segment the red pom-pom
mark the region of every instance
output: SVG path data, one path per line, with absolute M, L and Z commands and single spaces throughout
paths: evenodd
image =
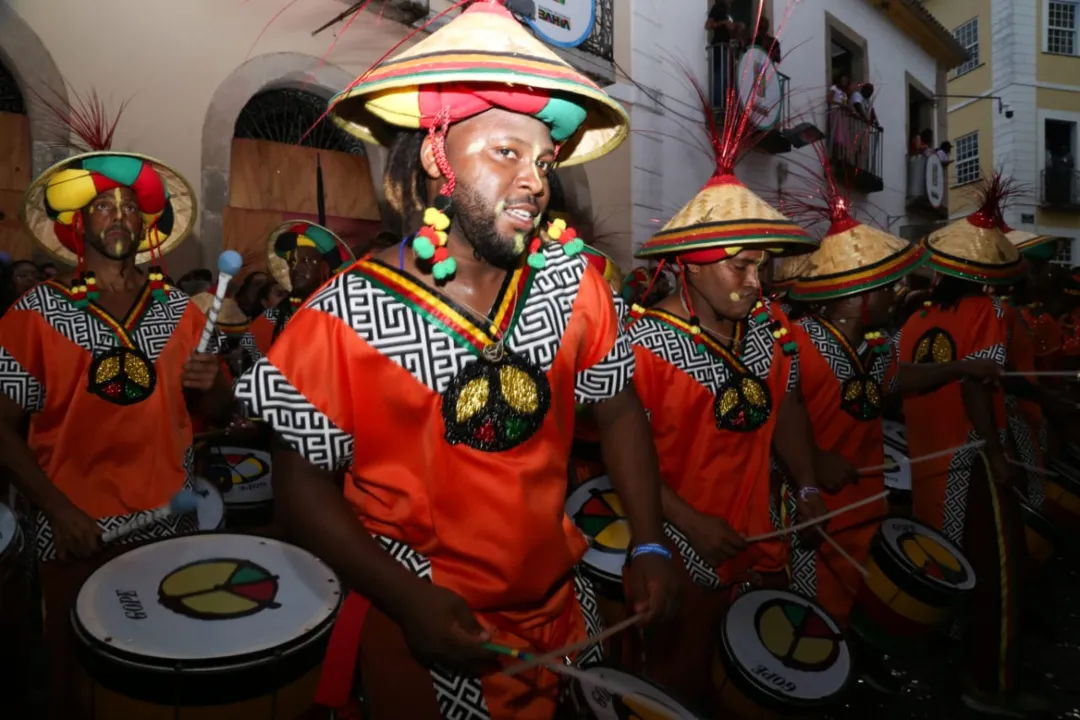
M 450 254 L 448 250 L 445 246 L 438 246 L 435 250 L 432 260 L 436 263 L 441 262 L 449 258 Z

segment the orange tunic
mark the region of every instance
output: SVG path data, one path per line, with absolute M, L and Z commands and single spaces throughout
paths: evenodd
M 181 368 L 197 347 L 206 318 L 184 293 L 172 288 L 165 303 L 153 301 L 148 283 L 126 318 L 119 320 L 92 302 L 85 310 L 74 305 L 68 289 L 50 280 L 23 296 L 0 320 L 0 389 L 31 415 L 28 442 L 46 476 L 79 508 L 95 519 L 104 531 L 130 520 L 133 514 L 166 504 L 192 477 L 192 424 L 180 383 Z M 156 523 L 145 531 L 124 537 L 128 543 L 197 528 L 194 519 L 189 515 Z M 54 557 L 51 526 L 39 512 L 34 532 L 40 560 Z
M 1035 468 L 1042 467 L 1045 461 L 1044 457 L 1047 440 L 1042 411 L 1038 402 L 1006 394 L 1005 399 L 1008 426 L 1013 445 L 1020 460 Z M 1007 303 L 1004 307 L 1007 335 L 1007 364 L 1011 371 L 1031 372 L 1036 369 L 1035 339 L 1020 309 Z M 1026 493 L 1028 501 L 1037 507 L 1041 505 L 1045 495 L 1041 474 L 1034 470 L 1026 471 Z M 1028 382 L 1038 384 L 1038 378 L 1031 377 Z
M 855 468 L 879 467 L 884 464 L 884 441 L 881 411 L 885 394 L 897 391 L 897 356 L 894 342 L 881 347 L 887 352 L 875 352 L 865 345 L 855 350 L 835 326 L 819 316 L 808 316 L 798 322 L 793 333 L 799 345 L 800 371 L 800 389 L 809 417 L 816 447 L 843 456 Z M 791 553 L 792 579 L 796 590 L 819 601 L 837 622 L 845 625 L 861 580 L 858 570 L 829 544 L 823 544 L 816 552 L 803 548 L 794 538 Z M 882 519 L 887 515 L 887 501 L 883 499 L 845 513 L 829 523 L 829 535 L 861 564 L 865 564 L 872 540 Z M 826 505 L 831 511 L 884 491 L 884 472 L 878 471 L 872 474 L 861 475 L 858 482 L 835 493 L 821 493 Z M 872 388 L 868 402 L 867 384 Z
M 510 353 L 499 366 L 482 359 L 482 349 L 494 342 L 488 326 L 405 272 L 374 259 L 361 260 L 331 280 L 296 313 L 264 359 L 237 383 L 237 396 L 312 463 L 329 470 L 348 466 L 354 479 L 344 490 L 366 528 L 407 568 L 464 597 L 499 644 L 547 651 L 585 637 L 585 620 L 575 599 L 573 571 L 588 543 L 563 511 L 576 403 L 600 402 L 616 395 L 631 381 L 635 359 L 619 323 L 608 284 L 580 258 L 549 248 L 545 269 L 523 268 L 508 276 L 491 313 Z M 554 713 L 559 679 L 548 672 L 449 679 L 433 670 L 439 703 L 478 718 L 550 718 Z
M 1007 331 L 1003 306 L 999 299 L 985 296 L 970 296 L 962 299 L 955 308 L 944 309 L 935 305 L 913 315 L 904 326 L 900 343 L 900 362 L 944 362 L 973 358 L 992 359 L 1006 366 Z M 972 464 L 980 455 L 977 448 L 968 448 L 946 456 L 912 464 L 913 509 L 917 518 L 942 531 L 949 540 L 962 547 L 967 494 Z M 959 382 L 954 382 L 929 393 L 905 396 L 903 401 L 910 458 L 915 458 L 976 442 L 978 438 L 964 408 Z M 1003 441 L 1006 424 L 1003 392 L 999 388 L 994 394 L 995 420 Z
M 770 480 L 771 446 L 779 403 L 798 382 L 797 356 L 787 356 L 773 335 L 774 328 L 790 324 L 778 307 L 764 301 L 775 321 L 738 323 L 733 353 L 702 332 L 703 345 L 696 349 L 688 323 L 662 310 L 649 310 L 629 328 L 637 360 L 634 384 L 648 413 L 663 480 L 695 511 L 721 517 L 744 538 L 772 531 Z M 681 531 L 667 522 L 665 529 L 680 551 L 692 578 L 701 585 L 715 588 L 737 580 L 749 570 L 772 572 L 784 570 L 788 561 L 785 545 L 780 540 L 755 543 L 746 553 L 714 569 L 697 554 Z

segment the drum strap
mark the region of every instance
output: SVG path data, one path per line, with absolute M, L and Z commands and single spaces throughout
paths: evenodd
M 341 708 L 350 702 L 364 623 L 372 603 L 365 597 L 350 591 L 343 602 L 330 637 L 315 698 L 316 704 L 331 708 Z

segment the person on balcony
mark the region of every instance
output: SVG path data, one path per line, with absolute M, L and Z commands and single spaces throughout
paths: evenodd
M 850 78 L 847 74 L 841 74 L 830 88 L 827 95 L 829 134 L 831 153 L 834 159 L 841 160 L 848 156 L 849 133 L 848 129 Z
M 873 108 L 872 97 L 875 89 L 872 83 L 864 83 L 851 94 L 849 102 L 850 107 L 855 115 L 874 127 L 880 129 L 880 125 L 877 120 L 876 113 Z
M 729 0 L 716 0 L 709 11 L 704 28 L 711 33 L 709 50 L 712 75 L 711 90 L 712 94 L 711 103 L 713 108 L 723 108 L 726 90 L 732 85 L 734 75 L 734 56 L 733 47 L 741 36 L 740 24 L 735 23 L 730 13 Z
M 770 19 L 764 14 L 760 14 L 756 31 L 750 42 L 750 46 L 755 46 L 765 51 L 773 63 L 779 64 L 782 56 L 780 42 L 770 32 Z

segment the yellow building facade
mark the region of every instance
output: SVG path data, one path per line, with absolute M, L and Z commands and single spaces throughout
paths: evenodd
M 1063 260 L 1080 263 L 1080 176 L 1075 162 L 1080 143 L 1080 0 L 927 0 L 923 3 L 968 51 L 968 60 L 949 73 L 945 96 L 936 99 L 948 108 L 948 138 L 952 145 L 952 163 L 949 169 L 950 210 L 954 218 L 972 210 L 972 191 L 979 179 L 998 168 L 1021 185 L 1025 193 L 1008 207 L 1006 220 L 1014 228 L 1062 236 L 1073 240 Z

